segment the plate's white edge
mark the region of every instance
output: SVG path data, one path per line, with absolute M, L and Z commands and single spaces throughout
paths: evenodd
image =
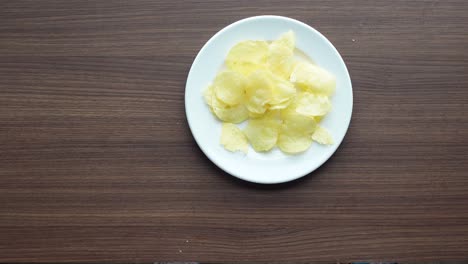
M 233 176 L 243 180 L 261 184 L 277 184 L 292 181 L 300 178 L 314 171 L 325 163 L 336 151 L 341 144 L 348 130 L 352 117 L 353 103 L 353 92 L 351 79 L 346 65 L 341 55 L 336 48 L 327 38 L 314 28 L 300 21 L 290 18 L 281 16 L 269 15 L 264 15 L 260 16 L 254 16 L 239 20 L 225 27 L 219 31 L 208 40 L 200 50 L 194 60 L 190 68 L 185 89 L 185 107 L 186 117 L 192 134 L 199 147 L 208 159 L 221 169 Z M 334 149 L 329 154 L 316 163 L 317 165 L 303 173 L 296 175 L 285 180 L 279 181 L 272 180 L 268 181 L 257 180 L 239 175 L 234 171 L 224 168 L 208 155 L 197 137 L 192 131 L 192 126 L 187 109 L 187 86 L 191 78 L 192 70 L 199 58 L 199 54 L 203 52 L 206 47 L 219 35 L 225 31 L 241 23 L 252 20 L 263 19 L 265 18 L 271 18 L 283 20 L 299 24 L 308 28 L 316 33 L 333 48 L 334 51 L 338 56 L 345 68 L 346 72 L 346 78 L 351 86 L 351 95 L 350 114 L 348 120 L 346 120 L 346 128 L 345 132 L 338 142 L 331 146 Z

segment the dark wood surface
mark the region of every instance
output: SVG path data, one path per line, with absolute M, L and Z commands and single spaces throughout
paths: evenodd
M 44 1 L 7 0 L 0 3 L 0 262 L 53 261 L 81 261 L 144 262 L 178 260 L 205 261 L 345 261 L 368 260 L 423 261 L 468 260 L 468 1 L 278 1 L 154 1 L 150 0 Z M 354 86 L 354 113 L 349 132 L 336 154 L 321 168 L 299 181 L 279 186 L 259 186 L 236 180 L 213 165 L 198 148 L 188 128 L 184 111 L 184 87 L 189 68 L 199 49 L 218 30 L 239 19 L 260 14 L 286 15 L 303 21 L 319 30 L 333 42 L 347 63 Z

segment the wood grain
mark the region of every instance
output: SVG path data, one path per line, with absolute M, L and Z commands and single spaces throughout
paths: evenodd
M 468 42 L 468 2 L 460 0 L 434 1 L 281 1 L 277 0 L 241 1 L 192 1 L 48 0 L 40 1 L 0 1 L 0 262 L 143 262 L 185 260 L 194 261 L 355 261 L 361 260 L 416 261 L 468 260 Z M 293 17 L 312 25 L 332 41 L 345 59 L 353 81 L 355 102 L 352 123 L 344 142 L 335 155 L 317 171 L 298 181 L 278 186 L 260 186 L 235 180 L 210 163 L 196 145 L 187 126 L 184 110 L 184 86 L 190 65 L 201 46 L 222 27 L 241 18 L 261 14 L 275 14 Z

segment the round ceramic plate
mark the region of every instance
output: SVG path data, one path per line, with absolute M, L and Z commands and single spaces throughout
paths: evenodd
M 241 179 L 253 182 L 266 184 L 281 183 L 297 179 L 315 170 L 331 157 L 342 141 L 346 133 L 351 119 L 353 100 L 351 81 L 346 67 L 340 55 L 328 39 L 316 30 L 306 24 L 290 18 L 277 16 L 255 16 L 238 21 L 226 27 L 214 35 L 203 47 L 198 54 L 193 63 L 188 76 L 185 93 L 185 108 L 188 121 L 191 131 L 200 148 L 213 163 L 228 173 Z M 250 146 L 247 154 L 239 152 L 233 153 L 225 150 L 220 143 L 221 129 L 222 124 L 210 111 L 203 98 L 203 91 L 212 82 L 219 70 L 223 67 L 224 59 L 232 46 L 243 40 L 273 40 L 290 29 L 296 34 L 296 47 L 308 56 L 318 65 L 336 75 L 337 85 L 335 94 L 331 97 L 332 109 L 326 116 L 321 123 L 332 135 L 335 142 L 332 146 L 323 146 L 315 143 L 306 151 L 300 154 L 292 155 L 285 154 L 276 148 L 266 153 L 257 153 Z

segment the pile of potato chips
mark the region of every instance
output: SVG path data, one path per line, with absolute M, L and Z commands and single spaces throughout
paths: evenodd
M 227 150 L 247 152 L 249 143 L 258 152 L 268 151 L 277 146 L 285 153 L 293 154 L 302 152 L 308 149 L 313 141 L 323 144 L 333 144 L 333 140 L 327 130 L 317 124 L 331 109 L 330 97 L 334 92 L 336 84 L 335 77 L 330 73 L 314 64 L 296 59 L 294 55 L 295 47 L 295 36 L 293 32 L 289 31 L 273 42 L 261 41 L 244 41 L 237 44 L 230 50 L 225 61 L 227 69 L 220 72 L 204 93 L 205 100 L 213 114 L 224 123 L 222 128 L 221 143 Z M 248 124 L 243 131 L 236 124 L 247 120 Z

